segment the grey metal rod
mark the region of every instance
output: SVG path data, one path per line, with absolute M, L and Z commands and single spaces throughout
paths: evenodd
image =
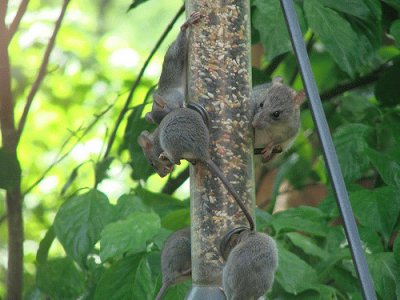
M 293 4 L 293 0 L 280 0 L 293 47 L 300 70 L 302 79 L 310 104 L 312 114 L 322 146 L 325 160 L 334 191 L 341 216 L 343 220 L 346 236 L 348 241 L 364 299 L 371 300 L 375 300 L 376 296 L 371 277 L 362 248 L 358 231 L 341 171 L 336 153 L 316 85 L 311 69 L 309 60 L 295 10 Z

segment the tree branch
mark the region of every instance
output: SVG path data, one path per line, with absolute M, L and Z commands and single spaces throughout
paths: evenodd
M 8 30 L 8 43 L 10 43 L 14 35 L 18 29 L 20 23 L 26 11 L 27 7 L 29 3 L 29 0 L 22 0 L 15 16 Z
M 158 40 L 156 44 L 143 65 L 135 81 L 130 90 L 129 94 L 123 107 L 118 117 L 115 125 L 110 135 L 106 150 L 104 154 L 103 159 L 107 158 L 109 155 L 117 133 L 119 127 L 126 113 L 129 109 L 129 106 L 132 100 L 134 92 L 138 86 L 149 63 L 152 58 L 176 22 L 179 17 L 184 11 L 184 5 L 182 5 L 179 10 Z
M 33 84 L 31 89 L 28 95 L 26 103 L 20 120 L 18 125 L 17 134 L 17 143 L 21 137 L 30 108 L 33 100 L 39 88 L 44 77 L 45 77 L 50 55 L 54 47 L 56 37 L 58 33 L 68 5 L 71 0 L 64 0 L 62 8 L 59 16 L 55 24 L 54 30 L 52 35 L 49 41 L 43 57 L 42 63 L 40 67 L 39 72 L 35 81 Z
M 175 178 L 170 178 L 163 188 L 162 191 L 162 193 L 168 194 L 170 195 L 174 193 L 185 181 L 189 176 L 189 167 L 184 170 Z
M 377 69 L 368 74 L 355 79 L 354 81 L 343 84 L 341 84 L 331 89 L 324 92 L 320 95 L 321 100 L 329 100 L 347 91 L 361 87 L 372 83 L 378 80 L 384 71 L 386 71 L 390 66 L 389 62 L 381 66 Z
M 272 59 L 271 61 L 264 71 L 264 75 L 265 74 L 267 78 L 270 78 L 272 74 L 283 60 L 288 56 L 288 52 L 279 55 Z

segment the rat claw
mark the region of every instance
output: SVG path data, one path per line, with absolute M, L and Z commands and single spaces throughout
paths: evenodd
M 165 153 L 166 152 L 162 152 L 159 156 L 159 159 L 165 161 L 165 160 L 169 160 Z

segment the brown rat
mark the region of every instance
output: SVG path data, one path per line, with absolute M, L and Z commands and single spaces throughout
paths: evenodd
M 143 149 L 145 156 L 160 176 L 165 176 L 166 166 L 170 167 L 170 163 L 179 165 L 181 159 L 185 159 L 194 164 L 200 162 L 206 165 L 212 174 L 220 179 L 236 201 L 245 215 L 249 223 L 251 231 L 254 229 L 254 221 L 244 205 L 240 197 L 231 184 L 216 164 L 212 161 L 208 152 L 209 146 L 209 132 L 204 120 L 199 113 L 189 108 L 179 108 L 172 111 L 164 117 L 159 126 L 152 134 L 142 133 L 141 137 L 146 137 L 145 147 L 143 147 L 141 139 L 138 140 Z
M 149 163 L 156 171 L 162 178 L 173 171 L 175 165 L 168 160 L 163 160 L 159 159 L 159 154 L 163 151 L 160 144 L 159 139 L 159 127 L 157 127 L 154 132 L 150 133 L 147 131 L 142 131 L 138 138 L 138 142 L 141 147 L 146 158 Z
M 184 228 L 173 233 L 168 237 L 164 244 L 161 255 L 162 282 L 162 286 L 157 295 L 156 300 L 161 300 L 167 288 L 172 285 L 183 281 L 190 278 L 191 274 L 191 243 L 190 228 Z
M 255 300 L 264 295 L 272 287 L 275 272 L 278 266 L 278 253 L 275 241 L 267 234 L 248 230 L 242 231 L 237 239 L 237 243 L 231 251 L 223 269 L 223 287 L 227 300 Z
M 300 105 L 304 102 L 305 96 L 304 91 L 297 92 L 289 87 L 284 85 L 281 77 L 276 77 L 271 84 L 265 84 L 254 87 L 252 91 L 252 97 L 255 108 L 253 120 L 252 124 L 255 129 L 255 148 L 263 148 L 262 152 L 263 156 L 263 161 L 268 161 L 272 159 L 275 153 L 283 152 L 290 148 L 294 141 L 298 133 L 300 126 Z
M 179 34 L 176 40 L 170 45 L 164 58 L 160 79 L 158 84 L 158 88 L 153 95 L 153 103 L 151 112 L 147 113 L 145 119 L 150 122 L 159 124 L 164 116 L 174 109 L 184 106 L 186 90 L 187 50 L 188 46 L 187 29 L 201 18 L 199 12 L 195 12 L 190 15 L 188 20 L 181 26 Z

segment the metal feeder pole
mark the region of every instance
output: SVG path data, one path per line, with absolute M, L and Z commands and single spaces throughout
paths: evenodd
M 207 1 L 203 0 L 186 0 L 186 10 L 188 15 L 195 11 L 201 13 L 202 17 L 191 29 L 189 52 L 188 91 L 190 102 L 201 104 L 208 113 L 210 122 L 210 143 L 209 152 L 213 161 L 217 164 L 243 200 L 250 213 L 254 216 L 255 198 L 253 163 L 253 150 L 252 109 L 250 96 L 251 86 L 250 33 L 250 5 L 248 0 Z M 192 275 L 193 287 L 187 299 L 225 299 L 221 289 L 223 260 L 220 254 L 219 245 L 225 234 L 236 227 L 248 225 L 242 211 L 218 178 L 213 177 L 203 164 L 199 163 L 190 167 L 191 201 Z
M 325 115 L 322 106 L 317 87 L 311 69 L 307 53 L 292 0 L 280 0 L 285 17 L 292 44 L 297 60 L 299 66 L 302 79 L 310 104 L 312 114 L 322 146 L 326 164 L 335 194 L 336 199 L 343 222 L 346 235 L 348 241 L 364 299 L 371 300 L 375 300 L 376 296 L 371 278 L 361 244 L 359 235 L 343 178 Z

